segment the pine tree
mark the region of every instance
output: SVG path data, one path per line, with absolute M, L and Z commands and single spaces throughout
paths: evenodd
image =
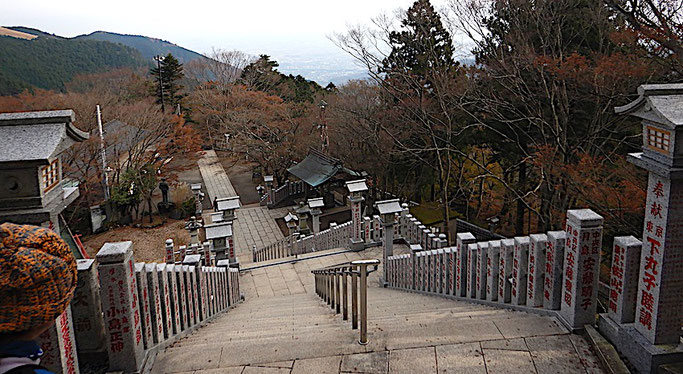
M 431 81 L 429 77 L 434 70 L 445 71 L 457 68 L 457 64 L 453 58 L 452 38 L 443 26 L 440 15 L 436 12 L 429 0 L 417 0 L 407 11 L 406 18 L 401 21 L 401 30 L 390 32 L 389 41 L 392 46 L 392 52 L 384 59 L 382 70 L 390 79 L 392 75 L 409 74 L 423 79 L 427 88 L 431 87 Z
M 164 57 L 159 66 L 154 67 L 150 70 L 150 74 L 154 77 L 156 84 L 154 88 L 154 93 L 157 98 L 157 103 L 174 108 L 178 105 L 184 96 L 180 92 L 184 87 L 178 82 L 184 77 L 183 66 L 170 52 Z M 162 90 L 159 85 L 164 89 Z

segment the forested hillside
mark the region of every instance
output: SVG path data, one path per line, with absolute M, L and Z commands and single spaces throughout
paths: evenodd
M 145 60 L 151 60 L 154 56 L 159 55 L 164 56 L 170 53 L 180 62 L 184 64 L 193 60 L 206 58 L 203 55 L 164 40 L 137 35 L 127 35 L 101 31 L 97 31 L 90 34 L 76 37 L 75 40 L 96 40 L 122 44 L 126 46 L 134 48 L 139 51 Z
M 65 83 L 69 81 L 77 74 L 94 73 L 117 68 L 129 67 L 134 68 L 145 67 L 149 65 L 138 51 L 130 47 L 108 42 L 92 40 L 68 39 L 40 36 L 33 40 L 26 40 L 10 37 L 0 36 L 0 91 L 0 95 L 9 95 L 18 93 L 26 88 L 35 87 L 63 91 Z

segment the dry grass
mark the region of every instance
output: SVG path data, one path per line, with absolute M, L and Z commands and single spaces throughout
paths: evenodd
M 21 39 L 30 40 L 37 38 L 37 36 L 35 35 L 30 34 L 2 27 L 0 27 L 0 35 L 4 36 L 8 36 Z
M 107 242 L 133 241 L 133 245 L 135 261 L 142 262 L 165 262 L 165 242 L 168 238 L 173 239 L 176 246 L 189 243 L 189 234 L 184 228 L 184 221 L 169 220 L 165 225 L 151 229 L 147 229 L 130 227 L 121 227 L 113 229 L 103 233 L 89 236 L 82 239 L 84 245 L 89 255 L 93 258 L 99 249 Z

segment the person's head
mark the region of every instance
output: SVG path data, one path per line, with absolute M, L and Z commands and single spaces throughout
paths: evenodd
M 68 245 L 52 230 L 34 226 L 3 223 L 0 227 L 0 301 L 0 342 L 11 340 L 32 340 L 46 330 L 69 305 L 76 287 L 77 275 L 76 261 Z

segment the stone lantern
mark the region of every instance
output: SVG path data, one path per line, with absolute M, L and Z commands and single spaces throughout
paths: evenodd
M 274 179 L 272 175 L 266 175 L 263 177 L 266 188 L 267 200 L 267 204 L 269 207 L 272 203 L 273 199 L 272 200 L 273 186 L 273 179 Z
M 234 197 L 220 198 L 216 199 L 217 205 L 217 210 L 223 213 L 223 221 L 232 221 L 236 219 L 235 211 L 241 207 L 240 196 L 232 196 Z
M 0 149 L 0 222 L 8 221 L 20 224 L 31 224 L 50 228 L 60 234 L 59 214 L 79 196 L 78 185 L 64 179 L 62 171 L 62 156 L 64 151 L 73 145 L 88 139 L 89 135 L 73 126 L 75 115 L 72 110 L 49 111 L 0 114 L 0 138 L 2 139 Z
M 289 231 L 289 235 L 291 235 L 295 233 L 297 229 L 298 223 L 299 218 L 295 215 L 290 212 L 284 218 L 284 219 Z
M 204 226 L 206 240 L 211 242 L 213 245 L 213 249 L 216 254 L 216 261 L 228 258 L 232 264 L 236 260 L 234 248 L 232 224 L 231 222 L 220 222 L 209 224 Z
M 301 235 L 306 235 L 310 233 L 310 230 L 308 226 L 308 215 L 310 212 L 310 208 L 302 202 L 301 202 L 295 212 L 298 218 L 299 227 L 298 228 L 298 233 Z
M 659 363 L 683 358 L 683 346 L 681 342 L 681 327 L 683 323 L 683 298 L 680 293 L 683 282 L 683 241 L 683 226 L 680 222 L 683 216 L 683 84 L 666 84 L 643 85 L 638 88 L 639 97 L 627 105 L 615 108 L 616 113 L 632 115 L 641 119 L 643 132 L 642 152 L 629 154 L 629 161 L 649 171 L 638 281 L 634 328 L 622 327 L 617 349 L 627 357 L 635 356 L 647 358 L 637 364 L 639 371 L 648 371 Z M 673 350 L 661 347 L 679 347 Z
M 375 203 L 375 206 L 379 212 L 381 221 L 384 227 L 383 253 L 384 277 L 382 281 L 386 286 L 387 277 L 388 275 L 387 258 L 393 255 L 393 233 L 396 214 L 401 212 L 402 208 L 398 199 L 394 199 L 390 200 L 386 200 Z
M 318 234 L 320 231 L 320 216 L 322 212 L 321 208 L 324 207 L 324 202 L 322 197 L 317 198 L 308 199 L 308 206 L 310 213 L 312 217 L 312 229 L 314 234 Z
M 364 249 L 364 242 L 361 236 L 361 223 L 362 219 L 361 204 L 364 200 L 362 194 L 369 190 L 364 179 L 362 180 L 358 180 L 346 182 L 346 186 L 349 191 L 348 199 L 351 205 L 352 225 L 352 235 L 350 239 L 350 249 L 357 251 Z

